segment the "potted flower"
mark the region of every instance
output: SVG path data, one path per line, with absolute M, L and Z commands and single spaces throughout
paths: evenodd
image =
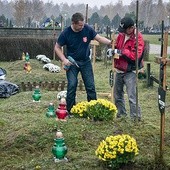
M 126 164 L 131 161 L 133 161 L 136 155 L 138 155 L 138 147 L 135 139 L 132 137 L 126 134 L 122 134 L 122 135 L 111 136 L 107 137 L 106 138 L 105 140 L 101 141 L 98 147 L 95 152 L 99 159 L 103 161 L 107 164 L 107 166 L 113 169 L 119 168 L 122 164 Z
M 96 100 L 92 100 L 89 102 L 81 102 L 72 107 L 71 112 L 73 114 L 76 116 L 81 117 L 88 118 L 96 120 L 111 120 L 116 116 L 117 110 L 116 106 L 111 102 L 105 99 L 98 99 Z

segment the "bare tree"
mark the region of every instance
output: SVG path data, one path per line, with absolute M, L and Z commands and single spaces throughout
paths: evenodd
M 157 20 L 157 24 L 160 25 L 162 21 L 163 20 L 164 20 L 166 16 L 166 12 L 165 7 L 162 1 L 163 0 L 158 0 L 158 3 L 156 8 L 155 9 L 155 16 Z
M 153 0 L 143 0 L 141 3 L 140 7 L 139 14 L 140 19 L 144 21 L 144 23 L 145 27 L 149 27 L 153 25 L 153 23 L 151 23 L 153 16 L 152 17 L 153 13 L 152 15 L 153 4 Z
M 0 15 L 4 14 L 6 16 L 4 17 L 10 16 L 12 11 L 14 10 L 14 12 L 12 14 L 15 18 L 16 25 L 21 26 L 27 26 L 28 20 L 29 17 L 30 22 L 39 21 L 47 17 L 51 17 L 53 14 L 54 18 L 56 18 L 62 15 L 68 19 L 70 19 L 70 16 L 76 11 L 81 12 L 85 14 L 86 5 L 82 3 L 72 4 L 69 6 L 67 3 L 53 4 L 52 0 L 50 0 L 46 3 L 43 2 L 43 0 L 13 0 L 8 3 L 8 1 L 4 0 L 0 0 Z M 161 20 L 165 20 L 168 26 L 168 23 L 170 26 L 170 2 L 168 3 L 163 2 L 163 0 L 140 0 L 139 3 L 139 20 L 143 22 L 145 27 L 150 27 L 154 25 L 159 25 L 161 21 Z M 99 14 L 100 18 L 102 18 L 106 15 L 108 16 L 111 21 L 117 14 L 122 18 L 127 13 L 135 12 L 136 10 L 136 0 L 131 0 L 131 4 L 129 5 L 123 5 L 123 0 L 118 0 L 116 4 L 113 5 L 113 3 L 108 4 L 100 6 L 100 8 L 95 7 L 91 8 L 92 7 L 88 6 L 88 18 L 90 18 L 93 13 L 96 12 Z M 13 10 L 11 8 L 12 3 L 13 5 L 14 3 Z
M 47 17 L 50 17 L 52 15 L 51 12 L 53 8 L 54 5 L 52 1 L 50 2 L 49 0 L 48 2 L 44 4 L 44 12 Z
M 60 6 L 57 4 L 56 4 L 52 7 L 51 14 L 54 15 L 55 18 L 60 15 L 61 11 L 60 13 Z
M 168 21 L 167 25 L 170 27 L 170 2 L 168 3 L 167 4 L 166 9 L 167 13 L 167 17 Z
M 31 10 L 30 15 L 31 21 L 40 21 L 42 17 L 44 14 L 43 2 L 39 0 L 32 0 L 31 6 Z
M 15 10 L 14 14 L 15 20 L 16 25 L 19 26 L 25 27 L 28 26 L 28 20 L 31 23 L 36 21 L 40 21 L 40 20 L 44 14 L 43 3 L 41 0 L 15 0 L 14 8 Z
M 25 0 L 15 0 L 14 9 L 15 11 L 14 12 L 15 24 L 20 27 L 24 26 L 25 22 L 25 10 L 26 12 Z

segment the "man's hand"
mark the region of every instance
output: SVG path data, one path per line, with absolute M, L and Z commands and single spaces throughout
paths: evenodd
M 69 69 L 72 64 L 66 57 L 63 61 L 64 69 L 64 70 L 68 71 L 66 70 L 70 70 Z
M 70 66 L 73 65 L 74 65 L 79 68 L 79 66 L 74 59 L 70 56 L 69 56 L 63 61 L 65 61 L 64 65 L 64 69 L 67 70 L 69 70 Z
M 112 39 L 109 44 L 108 43 L 107 48 L 112 48 L 112 44 L 114 43 Z
M 66 57 L 63 61 L 63 64 L 67 66 L 73 65 L 72 64 Z

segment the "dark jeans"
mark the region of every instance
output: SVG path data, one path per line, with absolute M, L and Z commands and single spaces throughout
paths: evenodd
M 141 119 L 141 110 L 139 105 L 138 108 L 138 114 L 137 116 L 136 109 L 136 74 L 133 72 L 128 72 L 126 73 L 116 73 L 114 88 L 114 92 L 115 104 L 118 110 L 118 114 L 117 115 L 118 117 L 125 116 L 127 115 L 125 106 L 124 93 L 124 86 L 126 86 L 126 89 L 128 97 L 130 109 L 130 117 L 133 119 L 137 119 L 135 118 Z
M 80 62 L 77 61 L 78 66 L 79 64 L 79 68 L 74 65 L 71 65 L 69 69 L 66 73 L 68 83 L 67 88 L 67 98 L 66 96 L 67 108 L 67 109 L 69 113 L 72 107 L 72 106 L 76 104 L 76 98 L 75 100 L 77 87 L 78 81 L 78 75 L 80 71 L 85 87 L 85 88 L 87 95 L 87 101 L 94 100 L 97 98 L 96 95 L 96 93 L 94 81 L 94 76 L 91 61 L 89 60 L 90 61 L 84 61 Z

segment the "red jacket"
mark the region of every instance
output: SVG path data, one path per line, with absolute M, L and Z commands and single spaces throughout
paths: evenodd
M 135 62 L 136 58 L 136 41 L 135 34 L 133 33 L 128 40 L 124 43 L 125 38 L 125 34 L 120 32 L 116 40 L 115 48 L 121 50 L 121 54 L 122 53 L 119 58 L 120 59 L 114 59 L 114 67 L 122 71 L 127 72 L 131 71 L 136 70 Z M 144 42 L 142 34 L 139 31 L 138 36 L 138 64 L 139 68 L 141 68 L 143 67 L 142 62 L 143 57 L 142 54 L 144 50 Z

